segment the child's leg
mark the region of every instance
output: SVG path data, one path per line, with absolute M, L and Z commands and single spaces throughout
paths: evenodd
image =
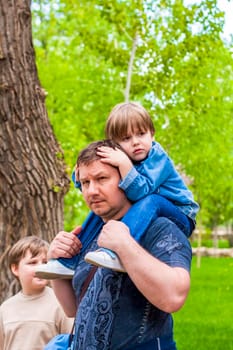
M 142 236 L 149 226 L 152 220 L 153 219 L 157 217 L 156 211 L 157 207 L 156 199 L 157 195 L 151 195 L 147 196 L 133 204 L 121 221 L 127 225 L 129 227 L 131 235 L 135 238 L 135 240 L 139 241 Z
M 129 227 L 131 235 L 135 238 L 139 240 L 150 224 L 150 223 L 155 216 L 155 202 L 154 195 L 151 195 L 144 198 L 132 205 L 132 206 L 126 214 L 121 221 L 125 223 Z M 100 248 L 99 250 L 92 252 L 87 253 L 85 257 L 85 261 L 92 264 L 99 266 L 110 268 L 116 271 L 125 272 L 124 268 L 115 252 L 105 248 Z
M 164 197 L 154 194 L 150 200 L 152 201 L 150 205 L 152 210 L 154 210 L 154 218 L 161 217 L 165 217 L 175 223 L 188 238 L 192 233 L 194 226 L 189 218 L 180 210 L 178 206 L 175 205 Z M 133 223 L 135 224 L 130 226 L 131 234 L 138 242 L 141 237 L 142 230 L 137 230 L 137 223 Z M 137 213 L 141 216 L 140 220 L 145 219 L 146 209 Z
M 152 194 L 147 196 L 139 201 L 133 204 L 121 221 L 126 224 L 129 228 L 132 236 L 138 242 L 149 226 L 152 220 L 161 217 L 166 217 L 172 221 L 184 232 L 186 236 L 190 236 L 192 229 L 190 226 L 190 222 L 186 215 L 181 212 L 176 206 L 166 199 L 156 194 Z M 125 272 L 124 268 L 121 262 L 116 253 L 105 248 L 101 248 L 94 252 L 90 252 L 86 254 L 85 259 L 88 262 L 92 264 L 105 267 L 110 268 L 117 271 Z

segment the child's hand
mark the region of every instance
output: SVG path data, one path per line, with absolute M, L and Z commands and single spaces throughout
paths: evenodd
M 107 163 L 113 166 L 120 168 L 121 166 L 130 162 L 131 165 L 131 162 L 127 155 L 124 152 L 117 148 L 115 149 L 113 149 L 109 147 L 103 147 L 105 146 L 98 148 L 97 153 L 100 157 L 102 157 L 101 161 L 104 163 Z
M 118 167 L 122 179 L 123 179 L 131 169 L 133 166 L 133 164 L 129 158 L 124 152 L 117 148 L 113 149 L 109 147 L 104 147 L 104 146 L 98 148 L 97 153 L 102 159 L 100 160 L 104 163 L 106 163 L 116 167 Z

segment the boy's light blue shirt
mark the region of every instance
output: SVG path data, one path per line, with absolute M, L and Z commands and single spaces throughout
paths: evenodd
M 147 158 L 139 163 L 135 163 L 133 168 L 128 173 L 125 178 L 120 181 L 119 186 L 126 194 L 127 198 L 134 202 L 150 194 L 159 194 L 170 201 L 179 208 L 182 212 L 193 220 L 195 220 L 197 212 L 199 211 L 199 205 L 195 202 L 191 191 L 187 187 L 178 172 L 177 172 L 173 163 L 161 145 L 157 142 L 153 141 L 151 150 L 150 150 Z

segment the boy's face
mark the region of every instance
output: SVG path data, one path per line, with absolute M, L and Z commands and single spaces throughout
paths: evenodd
M 46 280 L 41 279 L 35 276 L 35 269 L 38 264 L 46 263 L 47 261 L 47 256 L 46 252 L 42 252 L 33 258 L 29 249 L 26 253 L 25 257 L 21 259 L 18 265 L 13 264 L 11 267 L 12 272 L 19 280 L 22 288 L 22 292 L 26 295 L 35 295 L 41 293 L 45 287 L 48 283 L 48 281 Z
M 150 131 L 143 132 L 138 130 L 131 130 L 133 131 L 129 131 L 127 135 L 120 140 L 117 140 L 117 143 L 122 147 L 129 157 L 133 162 L 138 162 L 144 160 L 147 156 L 152 146 L 153 136 Z

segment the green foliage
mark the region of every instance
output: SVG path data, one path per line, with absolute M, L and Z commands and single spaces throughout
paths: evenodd
M 201 261 L 201 267 L 197 269 L 196 258 L 193 259 L 191 275 L 191 289 L 187 300 L 183 308 L 174 315 L 174 334 L 176 341 L 178 350 L 205 350 L 209 349 L 214 350 L 223 350 L 221 349 L 233 350 L 232 335 L 233 330 L 232 317 L 233 299 L 232 301 L 233 285 L 232 277 L 230 278 L 233 266 L 233 262 L 231 258 L 215 258 L 203 257 Z
M 124 0 L 72 1 L 65 0 L 41 1 L 34 0 L 32 5 L 33 15 L 34 46 L 36 50 L 38 70 L 42 85 L 48 93 L 46 101 L 49 116 L 56 136 L 64 150 L 68 173 L 71 174 L 79 150 L 92 141 L 104 137 L 104 125 L 109 112 L 115 104 L 123 101 L 129 61 L 134 38 L 138 35 L 138 44 L 133 67 L 130 99 L 140 101 L 150 112 L 156 126 L 156 138 L 166 149 L 176 164 L 181 164 L 186 174 L 193 178 L 191 188 L 201 205 L 203 224 L 212 227 L 230 219 L 233 211 L 232 184 L 233 162 L 232 158 L 233 112 L 233 72 L 232 43 L 224 43 L 220 36 L 223 28 L 224 18 L 217 6 L 217 1 L 204 0 L 193 5 L 185 6 L 183 0 L 129 1 Z M 79 222 L 81 209 L 81 217 L 85 216 L 87 210 L 80 199 L 80 193 L 72 187 L 65 200 L 65 216 L 67 228 Z
M 228 240 L 226 239 L 221 239 L 223 240 L 218 240 L 218 248 L 230 248 L 230 245 Z M 207 247 L 212 248 L 213 246 L 213 239 L 203 239 L 201 242 L 201 246 L 203 247 Z M 193 241 L 195 242 L 192 242 L 192 247 L 196 247 L 198 246 L 198 242 L 197 241 Z
M 81 193 L 79 190 L 75 189 L 73 185 L 72 184 L 69 192 L 69 196 L 65 196 L 66 217 L 65 224 L 65 228 L 68 232 L 73 230 L 76 226 L 81 225 L 84 221 L 89 211 L 85 204 Z

